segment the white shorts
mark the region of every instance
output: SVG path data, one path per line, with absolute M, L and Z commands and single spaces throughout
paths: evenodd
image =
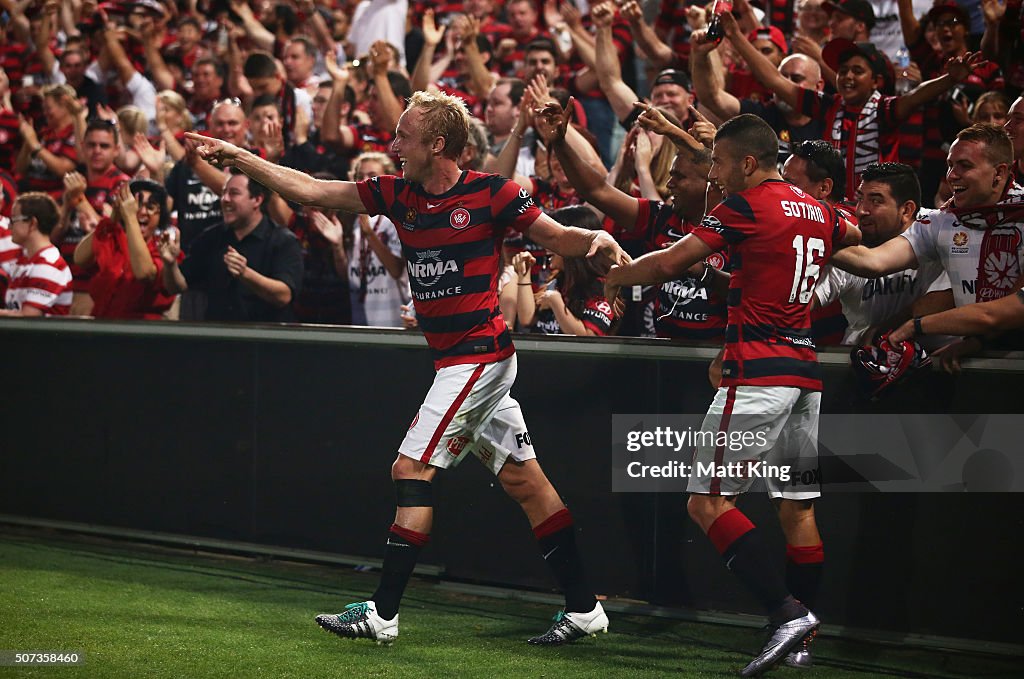
M 793 387 L 743 386 L 719 387 L 702 425 L 702 432 L 716 434 L 717 441 L 709 439 L 708 444 L 695 447 L 692 473 L 687 486 L 687 492 L 729 496 L 743 493 L 759 478 L 764 479 L 771 497 L 798 500 L 814 499 L 820 496 L 820 473 L 817 448 L 821 392 Z M 697 473 L 712 467 L 720 472 L 716 474 Z
M 525 461 L 536 457 L 519 403 L 509 395 L 517 373 L 517 356 L 496 363 L 459 365 L 441 368 L 399 448 L 400 454 L 442 469 L 456 466 L 470 452 L 497 476 L 507 459 Z

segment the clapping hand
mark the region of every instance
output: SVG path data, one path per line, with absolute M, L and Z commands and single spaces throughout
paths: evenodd
M 247 259 L 231 246 L 228 247 L 223 259 L 228 271 L 233 277 L 238 278 L 242 276 L 247 269 Z

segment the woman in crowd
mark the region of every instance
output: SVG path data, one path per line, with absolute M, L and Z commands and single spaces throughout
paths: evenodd
M 518 303 L 518 318 L 524 329 L 543 334 L 569 334 L 579 336 L 603 336 L 613 334 L 615 323 L 611 306 L 603 294 L 603 282 L 594 262 L 584 257 L 564 257 L 553 254 L 549 255 L 551 279 L 542 289 L 534 294 L 531 282 L 531 271 L 536 259 L 527 251 L 516 255 L 512 262 L 517 275 Z M 591 230 L 601 230 L 600 219 L 592 209 L 582 206 L 572 206 L 552 211 L 551 217 L 561 223 Z
M 163 261 L 159 255 L 158 238 L 174 237 L 173 232 L 167 230 L 168 213 L 166 192 L 162 185 L 151 180 L 142 179 L 120 185 L 115 197 L 113 218 L 103 218 L 95 229 L 80 242 L 74 253 L 74 262 L 81 267 L 97 267 L 89 292 L 94 302 L 92 313 L 96 318 L 142 319 L 160 319 L 174 302 L 174 296 L 165 293 L 160 283 Z
M 38 134 L 30 121 L 19 117 L 19 129 L 23 142 L 15 162 L 16 173 L 20 178 L 19 191 L 43 191 L 59 201 L 63 192 L 63 176 L 67 173 L 73 171 L 78 160 L 75 137 L 75 120 L 83 108 L 74 90 L 69 85 L 48 85 L 42 89 L 44 117 L 47 125 Z

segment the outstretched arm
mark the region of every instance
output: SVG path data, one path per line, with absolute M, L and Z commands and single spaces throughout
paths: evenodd
M 917 109 L 938 97 L 958 83 L 965 81 L 975 69 L 986 63 L 980 52 L 972 52 L 959 57 L 950 58 L 946 64 L 947 73 L 937 78 L 922 83 L 905 95 L 898 98 L 895 108 L 895 116 L 900 120 L 905 120 Z
M 556 154 L 570 182 L 585 199 L 629 231 L 635 226 L 639 203 L 636 199 L 620 191 L 606 182 L 606 177 L 593 167 L 582 160 L 565 141 L 565 135 L 573 105 L 571 98 L 568 111 L 562 109 L 560 105 L 554 102 L 550 103 L 535 116 L 534 126 L 538 134 Z
M 627 263 L 631 260 L 611 235 L 604 231 L 594 231 L 560 224 L 545 214 L 541 214 L 523 233 L 536 243 L 564 257 L 600 257 L 605 267 Z
M 912 47 L 918 43 L 922 38 L 923 31 L 920 23 L 914 14 L 913 0 L 897 0 L 897 5 L 900 22 L 904 39 L 904 44 L 908 47 Z
M 615 299 L 620 288 L 624 286 L 642 284 L 656 284 L 680 278 L 695 264 L 702 261 L 714 251 L 709 246 L 691 233 L 667 248 L 651 252 L 627 264 L 612 267 L 605 279 L 605 297 L 610 300 Z
M 664 68 L 669 66 L 675 58 L 672 48 L 659 38 L 653 27 L 644 20 L 642 8 L 637 0 L 630 0 L 622 5 L 620 11 L 627 21 L 629 26 L 630 32 L 636 42 L 636 46 L 647 56 L 649 61 L 657 68 Z
M 1024 326 L 1024 291 L 1019 289 L 1014 293 L 989 302 L 971 304 L 939 313 L 925 316 L 919 318 L 920 332 L 916 328 L 913 320 L 907 322 L 892 332 L 890 338 L 895 341 L 907 340 L 921 334 L 960 335 L 964 336 L 985 335 L 998 331 L 1010 330 Z
M 255 16 L 247 1 L 245 0 L 230 0 L 231 10 L 242 19 L 243 25 L 249 38 L 258 49 L 269 51 L 273 48 L 273 44 L 275 39 L 273 34 L 265 28 L 262 24 Z
M 741 109 L 740 100 L 725 90 L 725 70 L 720 56 L 717 51 L 718 43 L 703 39 L 704 32 L 692 34 L 690 59 L 692 80 L 697 98 L 704 107 L 723 121 L 739 114 Z
M 740 29 L 735 19 L 728 12 L 721 15 L 721 23 L 726 36 L 746 63 L 757 80 L 766 87 L 770 89 L 782 100 L 795 109 L 800 110 L 801 88 L 793 82 L 782 76 L 771 62 L 753 46 Z
M 868 248 L 860 245 L 844 248 L 835 252 L 830 260 L 838 268 L 866 278 L 874 278 L 910 268 L 917 268 L 918 262 L 916 255 L 909 241 L 905 238 L 898 236 L 874 248 Z
M 355 182 L 318 180 L 302 172 L 272 163 L 231 144 L 189 132 L 185 134 L 188 142 L 196 145 L 196 151 L 200 157 L 217 167 L 235 167 L 271 190 L 294 202 L 331 209 L 338 209 L 353 213 L 366 213 Z
M 612 37 L 612 24 L 614 17 L 614 6 L 610 3 L 604 3 L 593 8 L 591 13 L 596 29 L 596 70 L 599 87 L 606 96 L 618 120 L 626 119 L 632 111 L 632 103 L 638 99 L 636 93 L 622 80 L 621 67 Z

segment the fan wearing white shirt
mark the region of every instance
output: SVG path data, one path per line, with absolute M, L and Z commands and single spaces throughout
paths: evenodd
M 910 317 L 911 306 L 928 292 L 948 298 L 951 282 L 938 261 L 926 261 L 921 266 L 868 279 L 831 266 L 828 274 L 815 288 L 818 305 L 823 306 L 839 299 L 849 324 L 843 339 L 844 344 L 862 344 L 870 342 L 872 329 L 886 330 Z M 921 191 L 915 170 L 906 164 L 888 162 L 871 164 L 866 168 L 857 192 L 858 199 L 855 211 L 862 234 L 862 243 L 869 247 L 876 247 L 902 234 L 919 218 L 923 218 L 935 211 L 920 209 Z

